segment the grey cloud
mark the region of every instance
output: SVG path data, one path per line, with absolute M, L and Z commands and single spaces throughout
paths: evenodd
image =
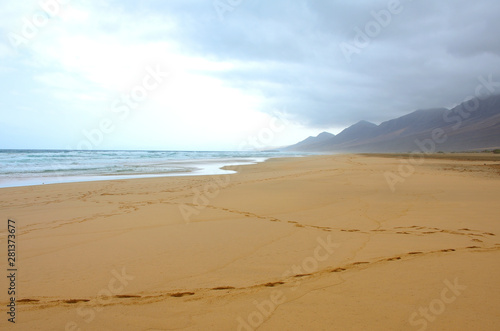
M 500 3 L 494 0 L 466 1 L 449 0 L 437 1 L 425 0 L 401 1 L 402 13 L 392 16 L 391 21 L 359 54 L 353 54 L 351 62 L 347 62 L 339 46 L 343 42 L 351 42 L 356 33 L 354 27 L 364 28 L 366 23 L 374 19 L 371 13 L 386 9 L 389 1 L 330 1 L 308 0 L 284 1 L 243 0 L 232 12 L 226 12 L 224 22 L 219 20 L 211 2 L 183 1 L 156 2 L 156 8 L 148 7 L 151 13 L 175 20 L 178 28 L 172 35 L 186 54 L 201 56 L 220 61 L 230 61 L 237 64 L 233 70 L 222 72 L 205 71 L 207 75 L 215 75 L 229 85 L 250 91 L 256 91 L 267 98 L 268 106 L 263 111 L 274 108 L 284 108 L 304 124 L 319 128 L 346 126 L 363 119 L 378 122 L 419 109 L 455 105 L 474 92 L 478 76 L 493 74 L 494 79 L 500 82 L 500 44 L 498 36 L 500 29 Z

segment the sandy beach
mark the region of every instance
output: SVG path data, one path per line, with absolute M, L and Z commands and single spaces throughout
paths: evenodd
M 497 330 L 500 322 L 500 224 L 498 209 L 500 193 L 500 171 L 498 158 L 463 157 L 453 156 L 411 160 L 406 156 L 331 155 L 269 160 L 264 163 L 231 168 L 239 173 L 229 175 L 155 178 L 61 184 L 0 189 L 1 239 L 0 259 L 5 267 L 7 259 L 7 219 L 16 221 L 17 277 L 16 330 L 405 330 Z M 5 312 L 9 279 L 4 276 L 1 284 L 2 328 L 9 324 Z

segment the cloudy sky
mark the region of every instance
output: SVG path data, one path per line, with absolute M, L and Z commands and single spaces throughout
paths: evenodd
M 324 131 L 335 133 L 362 119 L 378 123 L 421 108 L 450 107 L 473 95 L 480 75 L 500 82 L 500 2 L 495 0 L 466 1 L 462 0 L 341 1 L 329 0 L 100 0 L 33 0 L 13 1 L 0 2 L 0 148 L 215 150 L 287 145 Z

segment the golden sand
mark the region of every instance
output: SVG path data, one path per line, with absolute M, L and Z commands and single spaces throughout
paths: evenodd
M 406 159 L 378 156 L 340 155 L 270 160 L 262 164 L 238 167 L 238 174 L 223 176 L 174 177 L 79 183 L 0 189 L 1 244 L 0 259 L 7 262 L 7 218 L 15 219 L 17 228 L 17 301 L 16 330 L 437 330 L 497 330 L 500 320 L 500 220 L 499 215 L 500 179 L 496 161 L 428 159 L 417 165 Z M 8 302 L 8 279 L 2 276 L 0 300 L 4 308 Z M 11 326 L 4 311 L 0 327 Z

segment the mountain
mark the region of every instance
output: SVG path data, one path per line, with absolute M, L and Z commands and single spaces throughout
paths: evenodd
M 311 136 L 304 140 L 294 145 L 295 150 L 306 150 L 312 148 L 314 148 L 314 145 L 320 143 L 328 141 L 333 138 L 335 137 L 335 135 L 327 132 L 322 132 L 322 133 L 315 137 Z
M 386 121 L 378 125 L 365 121 L 361 121 L 345 129 L 336 136 L 325 132 L 316 137 L 310 137 L 303 141 L 284 149 L 290 151 L 321 152 L 397 152 L 420 151 L 427 152 L 476 150 L 500 148 L 500 95 L 494 95 L 482 100 L 477 98 L 469 100 L 451 109 L 442 108 L 418 110 L 406 115 Z
M 337 135 L 338 141 L 344 143 L 349 142 L 353 142 L 361 140 L 370 136 L 377 127 L 377 125 L 373 123 L 365 121 L 361 121 L 344 130 Z

